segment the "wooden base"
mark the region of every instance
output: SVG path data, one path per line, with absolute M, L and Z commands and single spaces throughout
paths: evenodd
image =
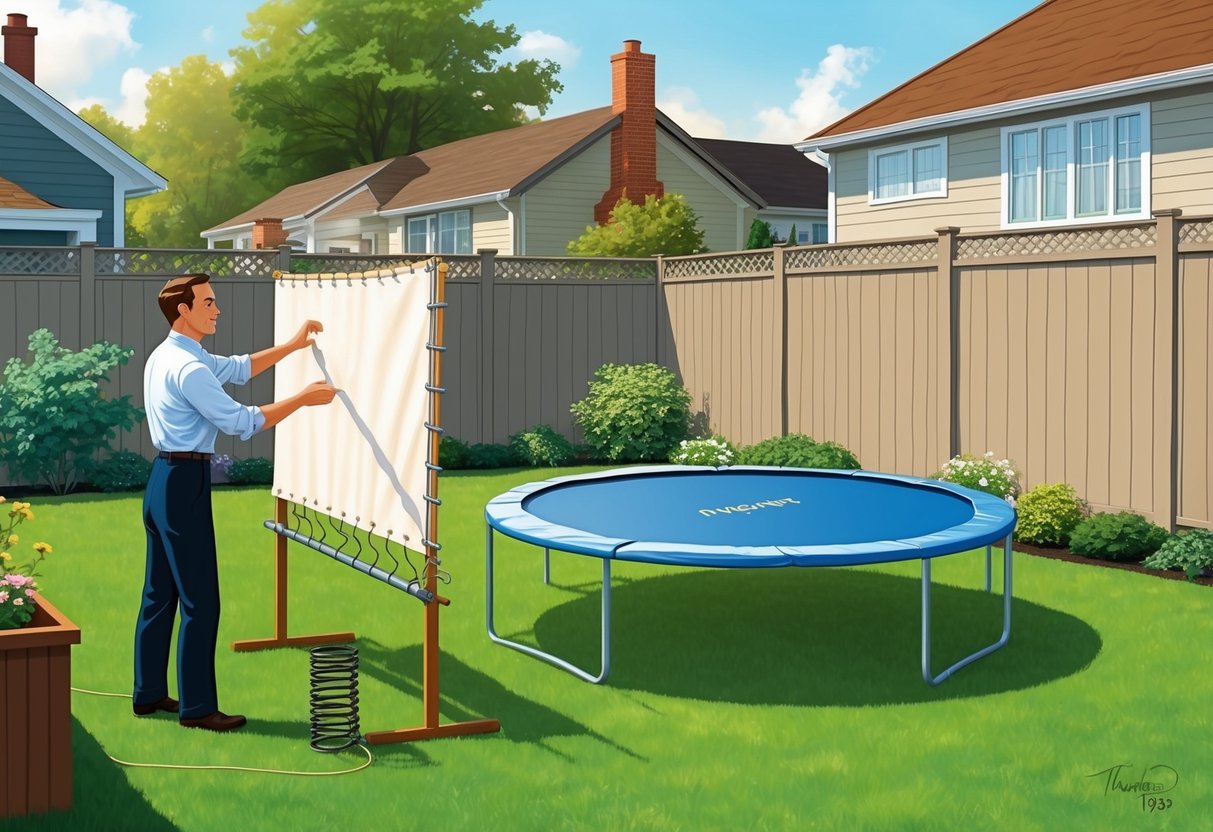
M 237 652 L 247 652 L 265 649 L 323 644 L 338 642 L 351 642 L 355 640 L 355 634 L 350 632 L 299 636 L 277 637 L 263 639 L 234 641 L 231 645 L 232 649 Z
M 375 745 L 489 733 L 494 733 L 500 730 L 499 720 L 477 720 L 473 721 L 444 724 L 431 727 L 420 726 L 415 728 L 401 729 L 368 733 L 363 737 L 368 744 Z

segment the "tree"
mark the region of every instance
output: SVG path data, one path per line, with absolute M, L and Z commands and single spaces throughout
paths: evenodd
M 754 249 L 769 248 L 773 246 L 772 230 L 770 224 L 765 221 L 756 218 L 752 222 L 745 245 L 745 249 Z
M 498 64 L 500 53 L 520 41 L 515 26 L 473 22 L 470 15 L 481 7 L 483 0 L 376 0 L 358 3 L 323 0 L 271 0 L 249 14 L 250 27 L 243 34 L 254 45 L 234 49 L 236 116 L 252 128 L 241 161 L 251 173 L 281 172 L 286 175 L 281 184 L 303 180 L 524 123 L 526 105 L 543 113 L 562 86 L 555 77 L 559 66 L 550 60 Z
M 587 227 L 581 237 L 568 243 L 568 254 L 581 256 L 644 257 L 658 254 L 671 255 L 684 255 L 707 251 L 703 246 L 704 232 L 698 226 L 699 218 L 681 194 L 665 194 L 661 199 L 649 194 L 642 205 L 636 205 L 623 196 L 615 205 L 606 224 Z
M 798 232 L 795 223 L 793 223 L 787 241 L 789 246 L 794 246 L 798 244 Z

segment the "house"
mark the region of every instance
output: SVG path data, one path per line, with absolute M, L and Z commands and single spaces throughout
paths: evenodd
M 4 42 L 4 62 L 0 66 L 0 245 L 76 245 L 82 242 L 121 247 L 124 243 L 125 200 L 165 190 L 166 181 L 97 131 L 34 83 L 36 28 L 28 26 L 25 14 L 8 14 L 7 24 L 0 28 Z
M 790 148 L 737 142 L 701 142 L 691 137 L 655 107 L 655 56 L 641 52 L 639 41 L 630 40 L 611 58 L 613 99 L 608 106 L 462 140 L 294 185 L 201 234 L 211 247 L 259 248 L 287 244 L 310 252 L 413 253 L 468 253 L 487 248 L 518 255 L 565 255 L 568 242 L 580 236 L 588 225 L 605 220 L 621 193 L 637 201 L 646 194 L 681 193 L 698 215 L 709 250 L 741 249 L 753 218 L 771 210 L 775 222 L 800 221 L 799 229 L 811 235 L 811 217 L 825 222 L 825 178 L 812 178 L 820 166 Z M 773 185 L 780 178 L 805 184 L 794 195 Z M 763 161 L 756 166 L 743 164 L 746 146 L 759 150 Z
M 1213 13 L 1208 0 L 1169 0 L 1165 3 L 1142 3 L 1137 0 L 1048 0 L 991 34 L 798 144 L 796 148 L 825 158 L 829 169 L 829 241 L 842 243 L 929 235 L 941 225 L 976 233 L 1141 220 L 1162 209 L 1181 209 L 1185 215 L 1213 213 Z

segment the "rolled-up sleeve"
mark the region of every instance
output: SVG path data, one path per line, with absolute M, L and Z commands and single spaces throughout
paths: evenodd
M 199 363 L 194 363 L 183 368 L 179 380 L 180 391 L 203 417 L 224 433 L 237 436 L 246 441 L 262 428 L 265 420 L 260 408 L 241 404 L 232 399 L 223 388 L 218 375 Z
M 220 384 L 230 383 L 240 385 L 246 384 L 251 378 L 251 356 L 247 354 L 235 356 L 215 356 L 207 354 L 214 364 L 213 371 L 215 376 Z

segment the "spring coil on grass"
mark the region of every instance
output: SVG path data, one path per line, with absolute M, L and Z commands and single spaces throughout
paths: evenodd
M 324 752 L 338 752 L 361 741 L 358 710 L 358 655 L 355 647 L 326 645 L 310 648 L 310 745 L 314 750 Z

